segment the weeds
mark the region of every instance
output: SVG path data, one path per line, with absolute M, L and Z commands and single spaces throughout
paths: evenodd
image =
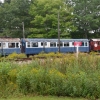
M 98 56 L 90 55 L 86 54 L 82 54 L 80 53 L 78 58 L 77 60 L 75 54 L 58 54 L 62 57 L 58 58 L 50 57 L 50 54 L 48 58 L 46 59 L 37 59 L 33 60 L 30 64 L 24 65 L 18 65 L 14 64 L 11 62 L 1 62 L 0 65 L 0 96 L 3 97 L 8 95 L 14 93 L 18 92 L 24 94 L 32 94 L 51 95 L 64 96 L 79 97 L 83 97 L 95 99 L 96 98 L 100 98 L 100 60 L 99 62 L 100 57 Z M 54 55 L 52 54 L 51 54 L 52 56 Z M 55 53 L 54 56 L 56 55 Z

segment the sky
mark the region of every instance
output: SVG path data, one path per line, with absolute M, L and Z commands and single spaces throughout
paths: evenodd
M 4 0 L 0 0 L 2 2 L 4 2 Z

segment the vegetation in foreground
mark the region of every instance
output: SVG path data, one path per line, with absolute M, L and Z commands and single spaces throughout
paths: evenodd
M 23 96 L 21 97 L 13 98 L 15 97 L 11 98 L 12 97 L 8 98 L 4 98 L 0 99 L 1 100 L 88 100 L 84 98 L 74 98 L 68 97 L 64 97 L 50 96 Z
M 99 98 L 100 98 L 100 60 L 99 62 L 100 57 L 100 56 L 99 56 L 92 54 L 91 55 L 85 54 L 80 53 L 77 59 L 75 54 L 61 54 L 57 53 L 57 54 L 50 53 L 46 59 L 39 59 L 37 58 L 33 60 L 30 64 L 23 64 L 19 65 L 10 60 L 10 62 L 5 60 L 0 62 L 0 97 L 2 98 L 6 98 L 10 96 L 11 95 L 14 97 L 22 95 L 41 95 L 48 96 L 46 95 L 59 96 L 79 97 L 94 99 Z M 39 57 L 41 55 L 40 53 Z M 59 58 L 58 56 L 59 54 Z

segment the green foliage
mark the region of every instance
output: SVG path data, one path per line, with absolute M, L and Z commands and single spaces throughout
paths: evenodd
M 14 93 L 18 92 L 22 94 L 32 94 L 51 95 L 63 96 L 80 97 L 84 97 L 92 99 L 100 98 L 100 60 L 99 62 L 100 57 L 96 55 L 90 55 L 82 53 L 81 52 L 76 60 L 76 54 L 61 54 L 62 56 L 62 58 L 56 58 L 56 59 L 52 57 L 45 59 L 35 59 L 29 64 L 23 64 L 19 65 L 8 62 L 0 62 L 0 96 L 4 96 L 2 97 L 12 94 L 12 92 Z M 51 55 L 56 55 L 52 53 L 51 53 Z
M 47 0 L 35 0 L 34 3 L 31 4 L 30 11 L 30 15 L 34 17 L 33 18 L 31 22 L 31 24 L 35 27 L 30 28 L 30 31 L 35 34 L 43 34 L 43 37 L 48 38 L 57 38 L 58 28 L 58 19 L 60 22 L 60 29 L 61 37 L 68 38 L 69 36 L 70 31 L 72 31 L 76 29 L 74 25 L 73 27 L 72 21 L 73 15 L 71 15 L 71 12 L 74 10 L 66 4 L 65 5 L 65 1 L 59 0 L 58 1 L 54 0 L 49 1 Z M 60 16 L 60 18 L 58 18 L 58 17 L 58 12 Z M 31 36 L 33 35 L 29 35 L 29 37 Z M 34 35 L 33 36 L 34 38 Z
M 6 0 L 5 3 L 0 3 L 0 37 L 6 37 L 4 36 L 11 37 L 18 37 L 22 38 L 23 28 L 22 22 L 24 22 L 25 27 L 25 37 L 38 38 L 42 37 L 47 38 L 57 38 L 58 30 L 58 21 L 59 19 L 60 25 L 59 29 L 60 33 L 60 37 L 63 38 L 98 38 L 99 36 L 100 28 L 99 30 L 100 22 L 100 16 L 99 12 L 100 10 L 99 3 L 100 5 L 100 0 L 85 0 L 81 1 L 77 0 L 30 0 Z M 93 32 L 97 34 L 91 34 L 88 32 Z M 58 15 L 58 14 L 60 15 L 58 19 Z
M 5 59 L 12 60 L 16 60 L 17 58 L 17 60 L 22 58 L 26 58 L 26 55 L 23 53 L 18 54 L 14 52 L 14 53 L 11 54 L 6 57 Z
M 21 69 L 21 70 L 17 75 L 17 83 L 20 91 L 25 94 L 29 92 L 30 88 L 30 82 L 29 84 L 30 76 L 29 78 L 30 74 L 28 73 L 30 73 L 28 69 L 29 68 L 25 68 Z
M 10 37 L 22 37 L 22 22 L 24 22 L 25 26 L 25 33 L 26 37 L 29 32 L 29 29 L 28 29 L 30 25 L 31 16 L 29 16 L 29 12 L 30 2 L 29 0 L 11 0 L 10 3 L 6 3 L 6 2 L 1 5 L 3 6 L 0 6 L 0 23 L 1 21 L 0 26 L 0 33 L 3 33 L 1 34 L 0 35 L 0 36 L 5 37 L 5 36 Z M 9 2 L 8 0 L 6 1 Z
M 14 53 L 7 55 L 9 56 L 4 57 L 0 57 L 0 61 L 13 60 L 14 61 L 15 60 L 19 60 L 23 58 L 27 58 L 27 56 L 23 53 L 17 54 L 15 51 Z
M 74 13 L 73 11 L 74 16 L 74 20 L 73 20 L 76 27 L 77 25 L 78 30 L 77 28 L 77 33 L 82 34 L 81 37 L 82 38 L 93 38 L 94 35 L 96 38 L 98 38 L 99 34 L 90 34 L 91 32 L 98 33 L 100 32 L 99 29 L 98 31 L 100 24 L 100 20 L 99 22 L 100 18 L 100 13 L 99 15 L 100 6 L 99 8 L 100 0 L 82 0 L 84 1 L 78 0 L 72 0 L 70 4 L 74 4 L 72 5 L 74 8 Z M 69 1 L 71 0 L 67 0 Z
M 16 72 L 15 74 L 16 70 L 15 72 L 16 69 L 14 69 L 16 65 L 12 64 L 9 62 L 0 62 L 0 97 L 5 97 L 5 98 L 12 94 L 13 96 L 13 93 L 17 90 L 16 77 Z

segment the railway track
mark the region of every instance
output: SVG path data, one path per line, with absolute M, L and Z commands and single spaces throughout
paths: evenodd
M 33 59 L 31 58 L 22 58 L 18 59 L 15 59 L 15 61 L 29 61 Z

